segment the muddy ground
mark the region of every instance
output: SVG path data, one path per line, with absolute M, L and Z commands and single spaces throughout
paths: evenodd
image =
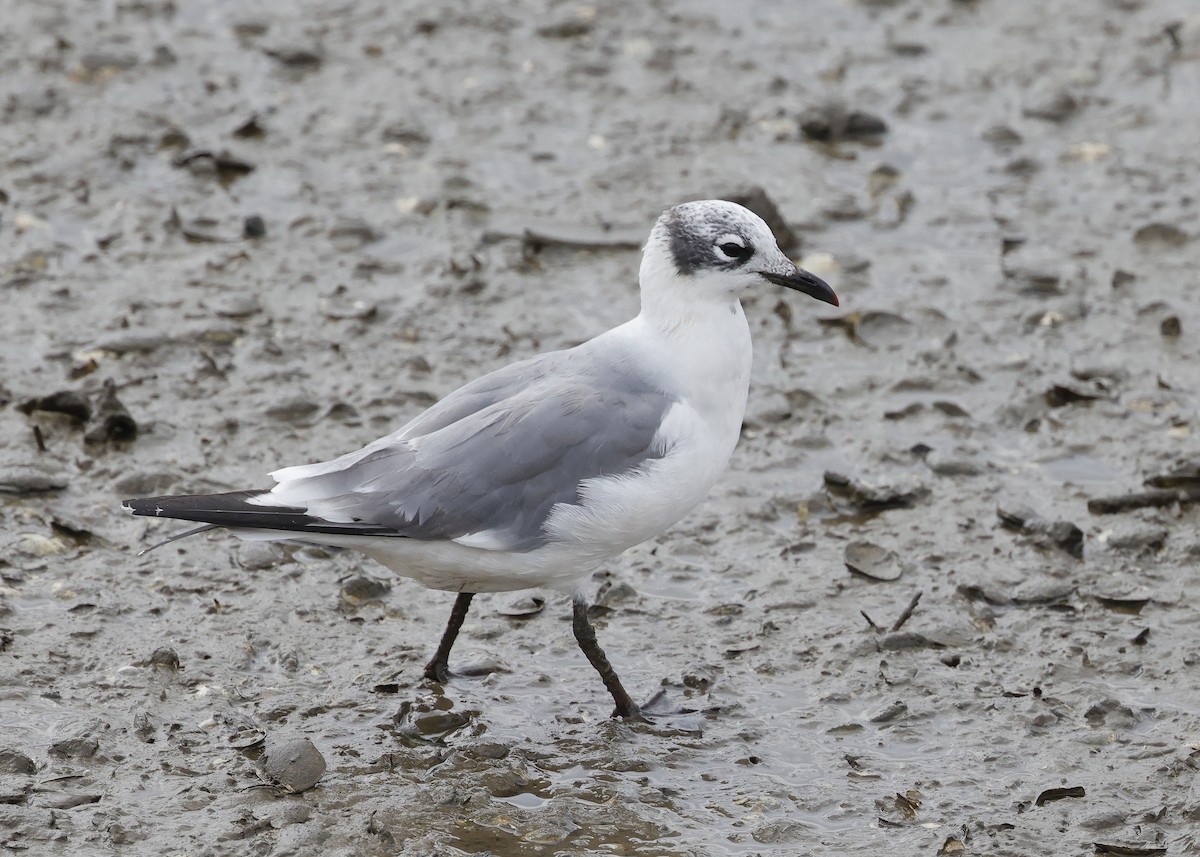
M 1197 460 L 1200 12 L 1191 0 L 697 2 L 449 4 L 9 1 L 0 5 L 0 484 L 0 838 L 23 853 L 541 855 L 976 854 L 1200 853 L 1200 540 L 1196 506 L 1177 502 L 1101 515 L 1087 501 L 1147 490 L 1144 480 Z M 479 597 L 453 662 L 471 674 L 437 688 L 418 677 L 452 602 L 351 555 L 201 536 L 138 558 L 138 549 L 178 528 L 122 514 L 123 496 L 260 487 L 271 468 L 330 457 L 383 434 L 474 375 L 522 356 L 579 342 L 636 312 L 637 244 L 663 207 L 762 187 L 798 237 L 792 251 L 839 290 L 842 310 L 765 289 L 747 301 L 757 355 L 744 439 L 712 497 L 665 537 L 631 551 L 593 582 L 600 639 L 636 697 L 661 688 L 697 713 L 639 725 L 609 721 L 610 701 L 572 641 L 566 599 L 550 592 Z M 290 796 L 261 777 L 261 740 L 310 741 L 328 765 L 316 787 Z M 139 431 L 101 408 L 106 378 Z

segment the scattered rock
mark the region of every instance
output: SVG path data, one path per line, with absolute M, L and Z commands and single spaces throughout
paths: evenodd
M 97 408 L 93 424 L 84 435 L 85 443 L 92 444 L 110 441 L 129 441 L 135 439 L 138 433 L 138 425 L 117 397 L 115 381 L 106 378 Z
M 242 236 L 247 239 L 258 239 L 266 236 L 266 227 L 264 219 L 258 215 L 250 215 L 244 218 Z
M 443 711 L 426 702 L 416 703 L 404 702 L 394 719 L 398 733 L 411 740 L 439 742 L 470 724 L 478 712 Z
M 860 204 L 856 196 L 850 193 L 835 194 L 821 209 L 821 214 L 828 219 L 835 221 L 853 221 L 860 220 L 866 217 L 868 213 Z
M 1044 791 L 1039 794 L 1035 801 L 1035 805 L 1040 807 L 1047 803 L 1068 798 L 1073 798 L 1084 797 L 1086 793 L 1084 788 L 1080 786 L 1073 787 L 1053 788 Z
M 264 47 L 262 52 L 287 68 L 298 70 L 312 70 L 320 67 L 324 60 L 324 52 L 319 46 L 311 45 L 282 44 L 276 46 Z
M 1057 250 L 1038 245 L 1022 242 L 1021 246 L 1003 256 L 1003 268 L 1007 281 L 1017 288 L 1018 293 L 1036 296 L 1045 296 L 1062 294 L 1063 264 L 1061 254 Z
M 1170 534 L 1169 528 L 1161 525 L 1133 520 L 1119 520 L 1097 535 L 1096 541 L 1114 550 L 1153 553 L 1159 551 L 1166 543 Z
M 592 20 L 579 16 L 573 16 L 560 21 L 544 25 L 537 29 L 537 34 L 543 38 L 556 39 L 562 39 L 575 38 L 586 35 L 592 30 Z
M 27 415 L 31 415 L 35 411 L 64 414 L 81 423 L 85 423 L 91 418 L 92 408 L 86 397 L 75 391 L 63 390 L 41 397 L 28 400 L 16 406 L 17 410 Z
M 26 805 L 32 788 L 32 780 L 26 776 L 13 776 L 0 773 L 0 807 Z M 0 824 L 4 824 L 4 819 L 0 818 Z
M 1200 489 L 1200 462 L 1190 462 L 1179 466 L 1168 472 L 1148 477 L 1145 481 L 1147 485 L 1157 488 L 1193 488 Z
M 511 671 L 498 657 L 485 654 L 479 656 L 471 657 L 458 661 L 454 667 L 453 674 L 466 677 L 481 677 L 497 673 L 506 673 Z
M 638 595 L 636 590 L 630 583 L 623 581 L 614 582 L 608 579 L 601 587 L 596 596 L 593 607 L 601 610 L 614 608 L 616 605 L 636 599 Z
M 58 741 L 52 744 L 49 749 L 49 754 L 63 758 L 87 759 L 94 757 L 98 751 L 99 745 L 97 739 L 90 737 L 76 737 Z
M 887 132 L 887 125 L 883 120 L 873 115 L 862 111 L 850 109 L 840 104 L 832 103 L 808 109 L 801 114 L 798 121 L 804 137 L 822 142 L 859 141 L 869 141 L 877 139 Z
M 356 421 L 359 416 L 358 410 L 351 404 L 344 402 L 337 402 L 331 405 L 326 415 L 331 419 L 343 421 Z
M 60 555 L 66 552 L 69 547 L 65 540 L 56 536 L 47 536 L 40 533 L 21 533 L 12 547 L 16 553 L 30 557 L 41 558 Z
M 956 403 L 945 400 L 937 400 L 932 403 L 932 407 L 949 417 L 956 418 L 970 418 L 969 412 L 964 408 Z
M 873 543 L 864 541 L 855 541 L 847 545 L 844 550 L 844 563 L 851 572 L 873 580 L 887 582 L 898 580 L 904 572 L 903 564 L 895 552 Z
M 173 671 L 180 671 L 180 660 L 176 651 L 170 647 L 164 646 L 156 649 L 151 655 L 149 661 L 150 666 L 164 668 Z
M 1190 236 L 1176 225 L 1158 222 L 1153 222 L 1136 229 L 1132 241 L 1142 249 L 1149 250 L 1175 249 L 1186 245 L 1190 240 Z
M 431 143 L 430 137 L 426 130 L 407 120 L 400 120 L 388 124 L 382 131 L 381 135 L 384 143 L 401 145 L 406 150 L 411 153 L 425 150 Z
M 877 644 L 882 651 L 900 651 L 918 649 L 937 649 L 944 648 L 945 644 L 934 640 L 921 633 L 909 631 L 898 631 L 885 634 L 877 640 Z
M 121 70 L 128 70 L 134 68 L 138 63 L 138 58 L 133 53 L 112 51 L 91 51 L 80 55 L 79 64 L 87 72 L 95 74 L 106 69 Z
M 137 712 L 134 717 L 134 733 L 143 743 L 155 743 L 155 738 L 156 728 L 147 711 L 142 710 Z
M 29 757 L 17 750 L 10 748 L 0 748 L 0 774 L 18 775 L 35 773 L 37 769 L 36 763 Z
M 1126 845 L 1109 843 L 1093 842 L 1094 853 L 1100 857 L 1107 855 L 1114 857 L 1156 857 L 1156 855 L 1168 855 L 1167 847 L 1146 845 Z
M 1021 582 L 1014 591 L 1012 600 L 1014 604 L 1022 606 L 1069 606 L 1071 600 L 1075 594 L 1075 588 L 1072 582 L 1039 577 Z
M 544 610 L 546 602 L 543 597 L 535 595 L 523 595 L 514 597 L 496 611 L 500 614 L 509 618 L 526 619 L 539 614 Z
M 359 573 L 341 581 L 340 595 L 349 602 L 357 604 L 372 601 L 379 601 L 389 594 L 392 588 L 391 583 L 387 580 L 372 577 Z
M 308 738 L 301 736 L 276 737 L 268 734 L 260 762 L 263 779 L 287 793 L 299 793 L 314 787 L 326 771 L 326 760 Z
M 912 322 L 897 313 L 881 310 L 863 310 L 832 318 L 818 318 L 818 323 L 824 326 L 842 329 L 852 342 L 874 348 L 883 348 L 907 341 L 911 336 Z
M 79 83 L 102 82 L 122 72 L 134 68 L 138 63 L 137 55 L 127 52 L 103 50 L 84 52 L 70 70 L 70 78 Z
M 102 798 L 101 794 L 94 792 L 59 792 L 50 794 L 38 794 L 37 804 L 53 810 L 67 810 L 100 802 Z M 38 789 L 39 792 L 49 791 L 44 789 Z
M 998 149 L 1005 151 L 1019 145 L 1023 140 L 1020 134 L 1007 125 L 995 125 L 987 129 L 982 135 L 982 139 Z
M 1183 505 L 1200 501 L 1200 489 L 1180 488 L 1182 489 L 1160 489 L 1115 496 L 1095 498 L 1088 501 L 1088 511 L 1094 514 L 1113 514 L 1137 509 L 1170 506 L 1177 503 Z
M 66 488 L 68 483 L 66 476 L 41 464 L 31 463 L 0 463 L 0 494 L 26 496 L 57 491 Z
M 261 311 L 261 305 L 256 295 L 252 293 L 240 293 L 224 296 L 216 305 L 214 310 L 217 315 L 228 318 L 244 318 L 249 317 Z
M 877 511 L 893 508 L 909 508 L 928 494 L 928 489 L 914 478 L 907 478 L 894 484 L 873 484 L 833 471 L 825 471 L 824 476 L 824 485 L 829 493 L 847 500 L 860 511 Z
M 1114 289 L 1122 289 L 1137 281 L 1137 275 L 1124 270 L 1118 269 L 1113 272 L 1110 286 Z
M 226 185 L 254 171 L 256 167 L 249 161 L 236 157 L 225 151 L 216 152 L 205 149 L 195 149 L 178 154 L 172 161 L 173 166 L 187 169 L 195 175 L 202 176 L 213 176 Z
M 1133 591 L 1126 591 L 1118 590 L 1108 593 L 1096 593 L 1094 596 L 1101 605 L 1110 610 L 1128 615 L 1140 615 L 1141 611 L 1152 599 L 1151 594 L 1143 588 Z
M 148 354 L 171 342 L 171 338 L 165 334 L 118 334 L 95 342 L 88 350 L 98 352 L 106 352 L 119 356 L 131 353 L 139 353 Z M 178 214 L 173 210 L 172 214 L 178 226 Z
M 1078 825 L 1083 828 L 1093 830 L 1100 830 L 1124 826 L 1126 822 L 1126 812 L 1122 810 L 1111 810 L 1102 810 L 1082 818 L 1078 821 Z
M 255 113 L 232 130 L 233 136 L 244 139 L 261 139 L 266 136 L 266 130 L 262 123 L 260 114 Z
M 326 318 L 335 320 L 346 319 L 369 320 L 375 318 L 378 313 L 378 308 L 376 304 L 361 300 L 344 298 L 342 295 L 334 298 L 320 298 L 320 308 L 322 313 Z
M 898 700 L 886 705 L 867 716 L 868 722 L 875 723 L 888 723 L 908 714 L 908 707 L 905 702 Z
M 124 497 L 151 496 L 169 493 L 179 480 L 179 474 L 163 471 L 137 471 L 117 480 L 115 486 L 117 493 Z
M 247 570 L 258 571 L 276 567 L 280 563 L 281 555 L 279 546 L 275 543 L 264 541 L 241 541 L 237 547 L 237 562 L 240 567 Z
M 1110 397 L 1110 393 L 1101 379 L 1093 379 L 1089 381 L 1064 383 L 1051 386 L 1043 395 L 1046 404 L 1051 408 L 1058 408 L 1075 403 L 1092 401 Z
M 356 251 L 369 244 L 377 241 L 382 237 L 368 222 L 361 218 L 344 218 L 338 222 L 330 229 L 328 236 L 334 248 L 340 252 L 348 253 Z
M 751 835 L 756 843 L 764 844 L 801 843 L 810 840 L 812 835 L 812 827 L 808 824 L 794 821 L 778 820 L 764 823 L 755 828 Z
M 681 677 L 682 684 L 686 687 L 697 690 L 707 691 L 716 680 L 720 668 L 711 664 L 694 665 L 683 673 Z
M 1020 504 L 1011 503 L 997 507 L 997 514 L 1004 526 L 1030 538 L 1035 544 L 1060 550 L 1077 559 L 1083 559 L 1084 534 L 1077 525 L 1064 521 L 1053 521 L 1041 518 L 1030 508 Z
M 461 749 L 483 759 L 500 760 L 507 758 L 512 751 L 512 747 L 501 740 L 488 738 L 474 741 L 460 745 Z
M 1180 318 L 1176 315 L 1170 315 L 1162 320 L 1160 324 L 1160 332 L 1162 336 L 1170 338 L 1178 338 L 1182 332 L 1182 324 Z
M 1057 87 L 1049 87 L 1036 90 L 1023 110 L 1023 114 L 1028 117 L 1050 122 L 1061 123 L 1072 117 L 1080 108 L 1079 102 L 1068 89 Z
M 265 412 L 268 417 L 283 422 L 300 422 L 308 420 L 320 410 L 320 405 L 310 400 L 297 398 L 270 407 Z
M 980 475 L 985 472 L 985 467 L 979 463 L 969 458 L 958 457 L 935 450 L 931 450 L 924 458 L 925 463 L 934 474 L 945 477 L 971 477 Z

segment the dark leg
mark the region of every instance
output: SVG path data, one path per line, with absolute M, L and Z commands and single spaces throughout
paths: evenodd
M 587 618 L 587 605 L 581 600 L 575 600 L 573 604 L 573 631 L 581 649 L 591 664 L 596 669 L 614 700 L 615 706 L 613 716 L 625 718 L 636 718 L 640 716 L 639 706 L 635 704 L 625 690 L 603 651 L 598 644 L 594 629 Z
M 446 628 L 434 656 L 426 665 L 423 673 L 425 678 L 442 683 L 446 682 L 450 675 L 448 665 L 449 654 L 468 612 L 474 593 L 466 592 L 460 592 L 457 597 Z

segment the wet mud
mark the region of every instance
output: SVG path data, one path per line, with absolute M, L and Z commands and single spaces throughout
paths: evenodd
M 190 0 L 89 3 L 4 3 L 0 77 L 0 841 L 25 853 L 653 855 L 860 854 L 1184 854 L 1200 852 L 1200 645 L 1197 463 L 1200 15 L 1191 0 L 1069 0 L 1056 4 L 835 0 L 795 3 L 244 4 Z M 137 551 L 175 528 L 122 514 L 123 496 L 257 487 L 274 467 L 331 457 L 385 433 L 474 375 L 539 350 L 572 345 L 636 313 L 637 246 L 660 210 L 684 199 L 752 192 L 774 205 L 796 256 L 839 291 L 840 311 L 766 289 L 746 300 L 757 353 L 743 441 L 713 496 L 668 535 L 631 551 L 590 583 L 599 637 L 631 692 L 694 710 L 641 725 L 610 721 L 608 696 L 573 644 L 567 600 L 551 592 L 477 597 L 444 687 L 419 678 L 452 603 L 345 552 L 246 543 L 208 533 L 139 557 Z

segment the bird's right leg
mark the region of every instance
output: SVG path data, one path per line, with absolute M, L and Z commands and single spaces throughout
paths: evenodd
M 449 655 L 462 625 L 468 612 L 474 593 L 466 592 L 460 592 L 455 601 L 449 620 L 438 647 L 433 657 L 425 666 L 423 674 L 425 678 L 441 683 L 445 683 L 450 675 L 448 664 Z
M 578 599 L 573 602 L 573 632 L 581 649 L 591 664 L 597 671 L 614 700 L 616 706 L 612 716 L 635 720 L 641 716 L 641 709 L 632 699 L 624 688 L 602 649 L 597 642 L 595 631 L 587 616 L 588 607 L 585 601 Z

